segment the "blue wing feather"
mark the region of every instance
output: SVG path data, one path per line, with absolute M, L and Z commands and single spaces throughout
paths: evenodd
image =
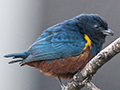
M 36 42 L 30 47 L 29 51 L 32 56 L 34 60 L 43 60 L 63 58 L 76 55 L 80 54 L 82 50 L 85 46 L 85 42 L 86 43 L 83 39 L 81 34 L 80 36 L 80 32 L 79 34 L 75 32 L 74 33 L 72 32 L 73 33 L 69 32 L 64 32 L 62 33 L 58 33 L 52 34 L 52 35 L 37 41 L 38 42 Z
M 71 26 L 72 28 L 66 26 L 65 28 L 65 26 L 61 26 L 57 25 L 47 29 L 38 39 L 29 49 L 30 57 L 26 58 L 22 63 L 24 63 L 34 61 L 49 60 L 53 59 L 66 58 L 66 57 L 79 55 L 85 46 L 86 42 L 85 38 L 84 40 L 84 35 L 80 33 L 79 29 L 76 27 Z

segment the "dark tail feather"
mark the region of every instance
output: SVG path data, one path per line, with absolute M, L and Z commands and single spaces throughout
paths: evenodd
M 27 50 L 26 52 L 18 53 L 9 54 L 4 56 L 4 57 L 9 58 L 9 57 L 13 57 L 13 59 L 20 58 L 22 58 L 22 60 L 16 60 L 9 62 L 9 64 L 16 63 L 16 62 L 20 62 L 25 59 L 29 56 L 29 52 Z
M 16 60 L 8 62 L 10 64 L 23 61 L 24 60 Z
M 29 56 L 29 52 L 27 50 L 26 52 L 18 53 L 8 54 L 3 57 L 9 58 L 7 57 L 13 57 L 13 59 L 18 58 L 23 58 L 23 59 L 28 57 Z

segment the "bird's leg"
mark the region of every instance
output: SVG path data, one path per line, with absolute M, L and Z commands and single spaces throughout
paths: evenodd
M 65 86 L 62 82 L 59 76 L 58 79 L 60 85 L 62 89 L 63 90 L 65 89 Z

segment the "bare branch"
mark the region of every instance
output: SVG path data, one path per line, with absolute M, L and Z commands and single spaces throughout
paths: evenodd
M 101 90 L 99 89 L 91 89 L 96 86 L 90 81 L 93 76 L 101 67 L 102 66 L 107 62 L 113 57 L 117 54 L 120 53 L 120 37 L 111 44 L 101 51 L 87 64 L 82 71 L 80 71 L 74 76 L 73 80 L 68 83 L 65 89 L 66 90 L 79 90 L 85 86 L 85 85 L 91 90 Z M 92 84 L 92 88 L 91 86 Z
M 90 90 L 101 90 L 95 86 L 91 81 L 87 82 L 86 82 L 85 86 Z

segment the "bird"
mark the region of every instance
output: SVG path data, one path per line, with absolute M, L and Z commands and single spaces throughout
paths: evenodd
M 57 78 L 59 80 L 61 88 L 63 88 L 65 87 L 61 80 L 62 79 L 71 79 L 78 71 L 83 69 L 88 62 L 97 54 L 99 53 L 102 48 L 103 43 L 104 44 L 106 36 L 113 36 L 114 34 L 114 32 L 108 27 L 108 23 L 100 16 L 97 14 L 81 14 L 76 16 L 71 19 L 69 19 L 57 24 L 50 27 L 45 30 L 44 31 L 39 37 L 26 51 L 18 53 L 14 53 L 5 55 L 4 57 L 8 58 L 11 57 L 14 59 L 18 59 L 19 60 L 14 60 L 9 62 L 9 64 L 20 62 L 20 64 L 21 66 L 28 65 L 32 67 L 34 67 L 40 70 L 40 72 L 42 72 L 49 76 Z

